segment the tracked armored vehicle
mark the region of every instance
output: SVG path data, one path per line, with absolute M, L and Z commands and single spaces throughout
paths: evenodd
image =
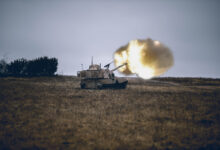
M 102 65 L 93 64 L 93 61 L 92 63 L 89 67 L 89 69 L 80 71 L 77 72 L 77 76 L 81 78 L 80 87 L 83 89 L 98 89 L 109 88 L 122 89 L 126 88 L 128 81 L 128 80 L 121 78 L 115 77 L 114 72 L 116 70 L 124 66 L 124 65 L 128 65 L 126 63 L 119 66 L 111 70 L 109 69 L 110 63 L 104 66 L 106 68 L 102 69 L 101 66 Z

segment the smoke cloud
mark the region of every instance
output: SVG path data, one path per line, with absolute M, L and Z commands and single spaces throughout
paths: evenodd
M 130 41 L 127 45 L 123 46 L 117 50 L 114 54 L 114 62 L 116 66 L 118 66 L 124 63 L 128 63 L 124 67 L 120 68 L 119 69 L 120 72 L 127 75 L 133 74 L 137 74 L 140 77 L 147 79 L 157 76 L 161 75 L 166 72 L 169 68 L 173 66 L 174 62 L 174 59 L 171 50 L 166 46 L 160 42 L 149 38 L 145 40 L 136 40 Z

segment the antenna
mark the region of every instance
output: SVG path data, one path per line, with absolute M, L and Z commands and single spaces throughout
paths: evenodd
M 81 69 L 84 70 L 83 68 L 83 64 L 81 64 Z
M 93 65 L 93 57 L 92 55 L 91 65 Z

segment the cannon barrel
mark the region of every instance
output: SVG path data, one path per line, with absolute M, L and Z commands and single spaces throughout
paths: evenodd
M 123 64 L 111 70 L 112 72 L 128 64 L 126 63 Z

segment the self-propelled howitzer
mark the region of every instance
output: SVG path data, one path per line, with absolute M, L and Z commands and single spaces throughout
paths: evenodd
M 122 89 L 126 88 L 128 81 L 127 79 L 115 77 L 114 72 L 116 70 L 128 64 L 126 63 L 125 63 L 111 70 L 109 70 L 109 67 L 111 63 L 107 64 L 103 70 L 101 67 L 101 65 L 94 64 L 92 63 L 87 70 L 84 70 L 77 72 L 77 76 L 81 78 L 80 87 L 83 89 L 87 88 L 90 89 L 94 89 L 111 88 L 115 88 L 119 89 L 122 88 Z

